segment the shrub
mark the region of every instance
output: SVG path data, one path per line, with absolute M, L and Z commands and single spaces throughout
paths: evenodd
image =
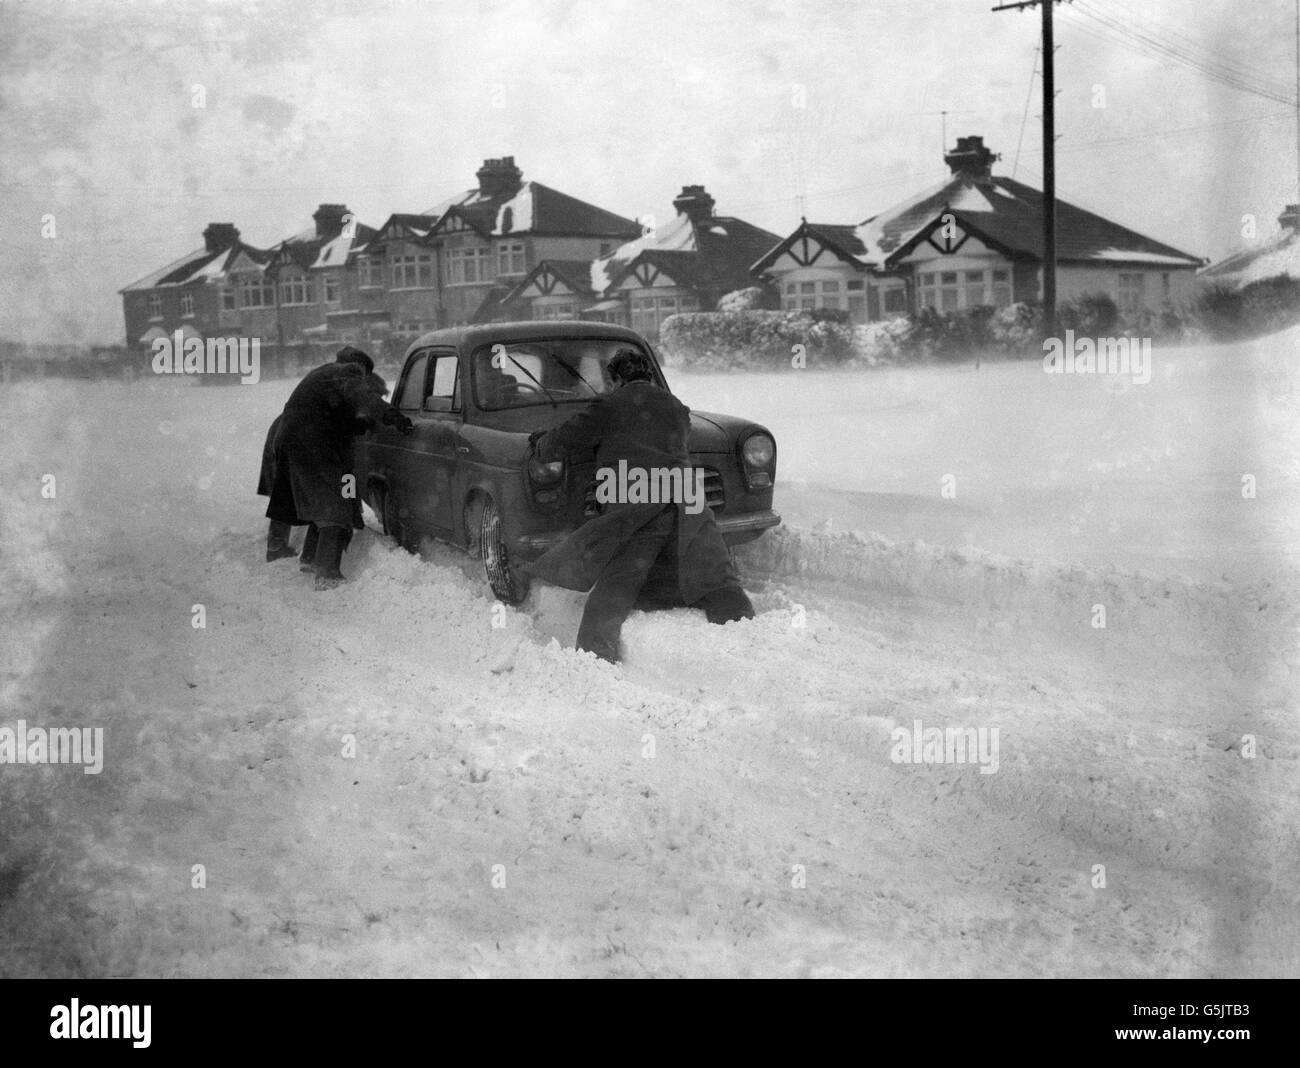
M 684 313 L 668 317 L 661 326 L 659 348 L 667 364 L 705 369 L 749 368 L 774 370 L 789 369 L 796 345 L 804 345 L 808 367 L 844 365 L 853 356 L 853 334 L 845 312 L 832 310 L 778 311 L 749 311 Z
M 722 296 L 717 304 L 717 312 L 735 312 L 760 309 L 764 306 L 765 292 L 763 288 L 758 286 L 753 286 L 730 292 Z
M 1072 329 L 1077 336 L 1095 338 L 1116 336 L 1120 321 L 1119 308 L 1109 295 L 1102 293 L 1091 293 L 1061 304 L 1058 308 L 1057 319 L 1061 330 Z

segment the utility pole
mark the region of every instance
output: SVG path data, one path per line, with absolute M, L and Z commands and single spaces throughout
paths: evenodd
M 1053 8 L 1060 0 L 1022 0 L 993 7 L 994 11 L 1013 9 L 1021 10 L 1037 6 L 1041 8 L 1043 111 L 1042 115 L 1043 131 L 1043 260 L 1042 264 L 1043 328 L 1045 338 L 1057 335 L 1056 298 L 1056 230 L 1055 153 Z

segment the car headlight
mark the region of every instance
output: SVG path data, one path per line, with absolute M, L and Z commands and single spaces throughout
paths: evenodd
M 543 462 L 533 457 L 528 464 L 529 477 L 537 485 L 549 485 L 559 481 L 563 474 L 563 459 L 550 462 Z
M 747 467 L 760 469 L 768 467 L 773 459 L 775 447 L 772 438 L 765 434 L 755 433 L 746 439 L 742 447 L 742 456 Z

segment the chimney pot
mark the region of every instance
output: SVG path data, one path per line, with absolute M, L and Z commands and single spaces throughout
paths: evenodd
M 316 227 L 316 237 L 324 239 L 329 239 L 338 235 L 343 229 L 343 217 L 349 213 L 345 204 L 332 204 L 322 203 L 312 217 Z
M 206 251 L 213 253 L 226 250 L 238 243 L 241 232 L 231 223 L 226 223 L 212 222 L 203 232 Z
M 502 158 L 485 158 L 483 165 L 476 173 L 480 193 L 485 199 L 514 194 L 522 185 L 522 172 L 516 164 L 513 156 L 506 156 Z
M 991 165 L 998 157 L 984 145 L 982 136 L 958 137 L 955 149 L 945 154 L 944 159 L 949 166 L 953 175 L 961 175 L 977 181 L 988 181 L 991 177 Z
M 714 213 L 715 199 L 707 193 L 703 185 L 683 185 L 681 193 L 671 202 L 679 214 L 685 214 L 694 221 L 701 221 L 712 217 Z

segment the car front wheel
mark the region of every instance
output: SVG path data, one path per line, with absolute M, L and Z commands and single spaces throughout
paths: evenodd
M 510 563 L 508 550 L 504 540 L 502 524 L 499 508 L 494 500 L 488 499 L 482 505 L 479 545 L 487 581 L 494 594 L 504 603 L 513 605 L 519 603 L 526 597 L 528 590 L 527 579 L 518 573 Z

